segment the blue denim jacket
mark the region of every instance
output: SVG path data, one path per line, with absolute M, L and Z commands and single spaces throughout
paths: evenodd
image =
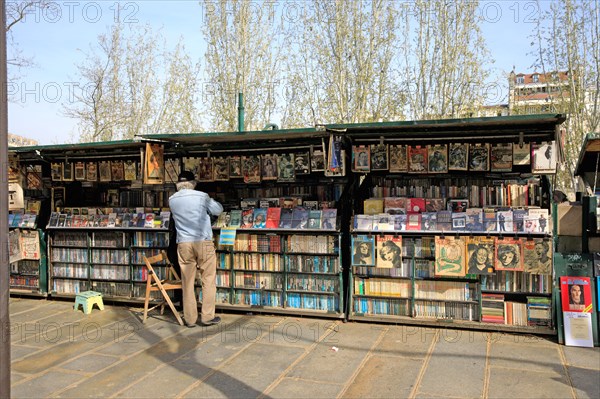
M 218 202 L 209 197 L 209 195 L 203 192 L 189 189 L 183 189 L 172 195 L 169 199 L 169 205 L 175 224 L 177 235 L 176 243 L 209 240 L 213 238 L 211 223 L 209 215 L 218 216 L 223 210 L 222 205 Z

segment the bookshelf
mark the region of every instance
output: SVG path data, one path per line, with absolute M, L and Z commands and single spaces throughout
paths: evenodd
M 38 296 L 47 296 L 48 292 L 47 287 L 47 269 L 46 244 L 43 231 L 34 227 L 13 227 L 9 227 L 10 281 L 10 292 L 13 294 L 24 294 Z

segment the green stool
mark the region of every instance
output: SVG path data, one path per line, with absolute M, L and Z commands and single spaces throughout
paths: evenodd
M 96 304 L 101 311 L 104 307 L 101 293 L 93 291 L 86 291 L 80 293 L 76 295 L 76 298 L 74 308 L 75 311 L 78 311 L 80 304 L 83 308 L 84 314 L 90 314 L 92 310 L 94 304 Z

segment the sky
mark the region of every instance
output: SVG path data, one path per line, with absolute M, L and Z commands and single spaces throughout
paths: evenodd
M 36 67 L 24 71 L 25 75 L 17 84 L 9 83 L 8 91 L 14 101 L 9 102 L 8 128 L 10 133 L 36 140 L 42 145 L 78 142 L 77 122 L 63 115 L 62 104 L 70 100 L 73 87 L 79 85 L 76 65 L 85 59 L 84 55 L 97 40 L 98 36 L 106 33 L 117 18 L 129 24 L 147 24 L 156 29 L 160 28 L 167 41 L 167 46 L 172 48 L 181 37 L 189 53 L 201 61 L 204 53 L 202 27 L 205 10 L 199 1 L 188 0 L 96 1 L 75 1 L 55 2 L 51 11 L 34 10 L 11 31 L 24 56 L 33 58 Z M 534 61 L 529 36 L 541 11 L 536 1 L 499 1 L 482 1 L 477 12 L 483 19 L 482 31 L 493 60 L 493 79 L 499 79 L 501 86 L 489 91 L 485 102 L 489 104 L 506 102 L 506 74 L 514 68 L 516 72 L 530 72 Z M 282 10 L 291 10 L 304 0 L 273 0 L 273 4 Z M 548 1 L 541 1 L 541 8 L 547 7 Z M 12 0 L 7 0 L 7 9 Z

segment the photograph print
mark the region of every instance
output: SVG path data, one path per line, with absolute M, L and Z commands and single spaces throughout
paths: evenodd
M 277 154 L 262 154 L 261 158 L 262 162 L 262 180 L 277 180 L 277 174 L 278 176 L 277 167 Z
M 438 145 L 428 145 L 428 167 L 429 173 L 448 173 L 448 153 L 446 144 L 440 144 Z
M 371 167 L 370 162 L 371 161 L 370 156 L 370 151 L 368 146 L 364 145 L 360 145 L 356 146 L 352 146 L 352 154 L 353 170 L 357 172 L 366 172 L 370 171 Z
M 375 240 L 373 236 L 361 235 L 357 235 L 352 237 L 352 266 L 375 266 Z
M 306 175 L 310 174 L 310 159 L 309 152 L 301 153 L 294 153 L 294 165 L 295 175 Z
M 278 167 L 277 181 L 282 182 L 295 182 L 294 158 L 294 154 L 289 154 L 283 154 L 279 155 L 277 169 Z
M 469 171 L 489 171 L 489 146 L 488 142 L 483 144 L 478 144 L 470 145 L 469 158 Z
M 476 236 L 467 237 L 467 274 L 490 274 L 494 273 L 494 237 Z
M 402 268 L 402 236 L 384 235 L 381 236 L 377 236 L 377 255 L 376 268 Z
M 382 143 L 380 144 L 374 144 L 370 145 L 371 161 L 371 170 L 389 170 L 388 161 L 389 157 L 388 150 L 388 145 Z
M 448 158 L 448 170 L 460 170 L 464 171 L 468 170 L 469 143 L 452 143 L 449 145 Z
M 325 169 L 325 153 L 322 148 L 313 149 L 315 148 L 311 149 L 310 163 L 310 167 L 311 171 L 315 172 L 320 171 L 324 171 Z

